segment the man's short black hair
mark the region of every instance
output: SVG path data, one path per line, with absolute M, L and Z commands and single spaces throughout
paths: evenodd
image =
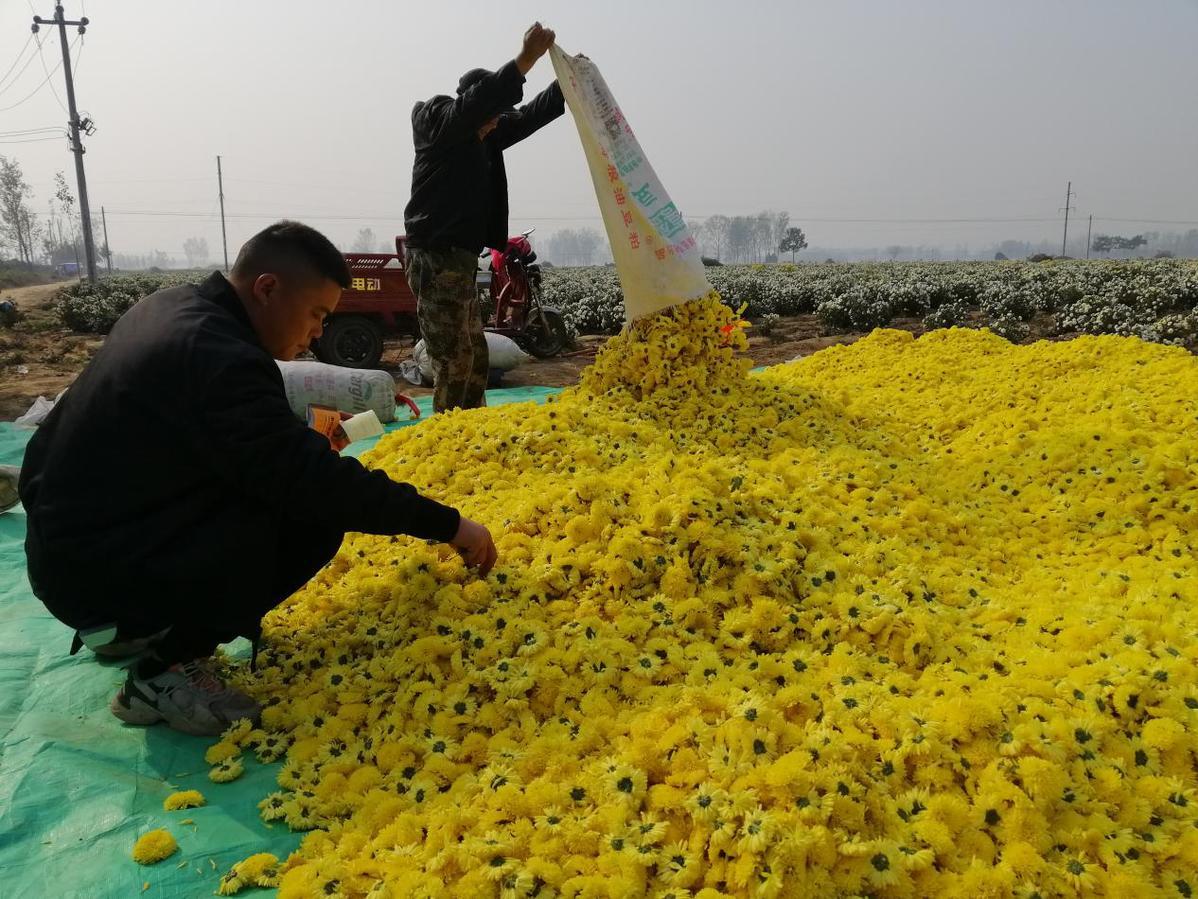
M 344 289 L 349 287 L 351 280 L 349 268 L 341 252 L 322 234 L 309 226 L 296 221 L 282 220 L 269 226 L 252 237 L 241 248 L 231 272 L 234 277 L 252 280 L 265 273 L 285 274 L 305 278 L 322 278 L 334 282 Z

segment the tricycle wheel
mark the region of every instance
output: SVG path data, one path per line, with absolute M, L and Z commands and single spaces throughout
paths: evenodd
M 568 342 L 568 335 L 563 318 L 557 310 L 543 309 L 532 314 L 532 319 L 527 326 L 522 343 L 531 353 L 539 358 L 548 358 L 556 355 L 564 349 Z
M 354 315 L 332 316 L 318 341 L 316 354 L 322 361 L 344 367 L 372 369 L 378 366 L 383 351 L 383 336 L 380 326 L 370 318 Z

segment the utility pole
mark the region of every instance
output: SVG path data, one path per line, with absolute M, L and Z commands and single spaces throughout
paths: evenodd
M 55 17 L 50 20 L 34 15 L 32 30 L 36 35 L 41 24 L 58 25 L 70 119 L 69 124 L 72 151 L 75 155 L 75 160 L 88 278 L 93 283 L 96 279 L 95 253 L 88 196 L 83 161 L 84 150 L 80 137 L 81 127 L 90 134 L 91 121 L 82 126 L 76 107 L 73 79 L 65 26 L 78 26 L 79 34 L 84 34 L 90 19 L 84 17 L 77 21 L 66 21 L 62 3 L 57 3 L 55 9 Z
M 104 239 L 104 254 L 106 258 L 107 266 L 107 271 L 110 275 L 112 271 L 111 252 L 111 248 L 109 242 L 106 225 L 105 207 L 101 206 L 102 216 L 102 220 Z
M 1066 200 L 1064 208 L 1065 215 L 1064 224 L 1064 233 L 1062 245 L 1062 256 L 1066 256 L 1066 247 L 1070 206 L 1070 202 L 1072 194 L 1071 187 L 1071 180 L 1067 184 Z
M 217 158 L 218 178 L 218 187 L 220 203 L 222 235 L 225 274 L 229 272 L 224 203 L 223 186 L 223 179 L 221 165 L 221 158 L 218 154 Z
M 1093 216 L 1089 214 L 1089 220 L 1087 232 L 1086 249 L 1086 259 L 1090 259 L 1090 250 L 1091 238 L 1092 222 Z

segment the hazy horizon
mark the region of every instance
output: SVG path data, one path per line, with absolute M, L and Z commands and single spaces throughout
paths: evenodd
M 708 2 L 591 5 L 534 3 L 519 9 L 451 3 L 419 11 L 371 0 L 346 8 L 311 2 L 89 3 L 69 0 L 66 15 L 93 19 L 75 50 L 78 106 L 97 123 L 85 157 L 93 214 L 106 208 L 112 252 L 140 256 L 158 248 L 179 260 L 185 238 L 205 238 L 211 263 L 222 260 L 215 157 L 222 155 L 230 256 L 253 231 L 282 216 L 306 220 L 347 248 L 363 226 L 382 238 L 401 233 L 412 163 L 409 112 L 414 101 L 452 91 L 461 72 L 476 66 L 497 67 L 517 53 L 523 28 L 537 18 L 555 29 L 564 50 L 586 53 L 598 64 L 668 190 L 689 219 L 785 209 L 815 250 L 829 248 L 992 246 L 1003 240 L 1059 242 L 1066 181 L 1074 183 L 1070 239 L 1083 241 L 1089 214 L 1096 233 L 1184 232 L 1198 226 L 1198 124 L 1193 93 L 1198 80 L 1198 1 L 1162 0 L 1137 7 L 1105 1 L 989 5 L 941 2 L 831 4 L 759 2 L 736 17 Z M 38 141 L 66 121 L 57 31 L 42 27 L 43 56 L 0 85 L 0 152 L 19 161 L 35 192 L 33 209 L 44 217 L 59 169 L 75 190 L 74 164 L 64 138 Z M 535 226 L 544 238 L 559 228 L 602 227 L 575 127 L 568 116 L 507 153 L 513 231 Z M 0 75 L 20 58 L 33 13 L 53 15 L 52 3 L 5 0 L 0 7 Z M 553 69 L 545 59 L 529 74 L 526 101 L 550 82 Z

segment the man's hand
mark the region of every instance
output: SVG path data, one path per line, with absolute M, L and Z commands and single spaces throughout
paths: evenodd
M 522 50 L 515 61 L 522 74 L 527 75 L 537 60 L 547 52 L 554 43 L 555 39 L 555 32 L 542 26 L 538 21 L 525 33 Z
M 329 437 L 330 443 L 335 451 L 340 452 L 348 446 L 351 441 L 343 428 L 339 424 Z M 353 417 L 351 413 L 339 411 L 340 420 L 344 422 Z
M 477 567 L 481 576 L 486 576 L 497 562 L 497 551 L 489 531 L 483 526 L 462 516 L 456 536 L 450 541 L 457 549 L 468 566 Z

